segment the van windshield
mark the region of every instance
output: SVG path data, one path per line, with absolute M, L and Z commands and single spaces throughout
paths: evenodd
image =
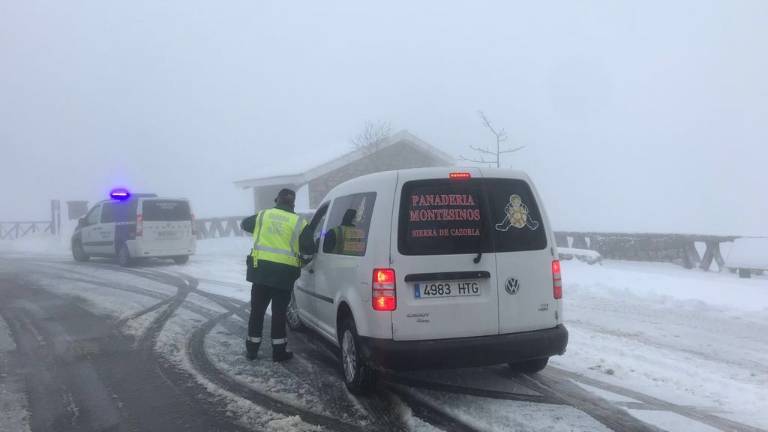
M 191 220 L 191 213 L 188 201 L 178 200 L 145 200 L 142 205 L 142 213 L 144 221 L 182 221 Z
M 404 183 L 400 208 L 398 239 L 398 249 L 402 255 L 434 255 L 526 251 L 547 248 L 547 236 L 538 206 L 529 185 L 524 180 L 487 178 L 483 179 L 457 180 L 443 179 L 413 181 Z

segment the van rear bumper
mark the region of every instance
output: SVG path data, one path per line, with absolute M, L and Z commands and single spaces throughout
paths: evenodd
M 167 242 L 128 240 L 126 243 L 132 258 L 146 258 L 194 255 L 196 251 L 196 244 L 195 240 L 175 242 Z
M 568 332 L 563 324 L 554 328 L 510 334 L 451 339 L 408 341 L 401 341 L 364 337 L 359 338 L 361 354 L 368 363 L 375 367 L 396 370 L 410 370 L 430 368 L 451 368 L 484 366 L 535 359 L 564 354 L 568 340 Z

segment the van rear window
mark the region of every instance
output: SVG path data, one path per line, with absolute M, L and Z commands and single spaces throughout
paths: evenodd
M 433 255 L 524 251 L 545 249 L 547 245 L 547 238 L 540 212 L 529 185 L 523 180 L 486 178 L 482 179 L 459 180 L 441 179 L 412 181 L 404 184 L 401 199 L 398 238 L 398 250 L 405 255 Z
M 182 221 L 191 220 L 191 213 L 188 201 L 176 200 L 144 200 L 142 206 L 142 215 L 144 221 Z

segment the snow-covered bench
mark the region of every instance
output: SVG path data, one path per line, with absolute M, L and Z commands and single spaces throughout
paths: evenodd
M 590 264 L 600 263 L 602 260 L 602 256 L 598 252 L 591 250 L 585 249 L 571 248 L 567 248 L 559 247 L 558 249 L 559 259 L 564 260 L 570 260 L 575 258 L 580 261 Z
M 731 248 L 725 261 L 725 267 L 734 273 L 738 272 L 739 277 L 748 278 L 754 273 L 759 275 L 768 270 L 768 238 L 740 238 L 735 240 Z

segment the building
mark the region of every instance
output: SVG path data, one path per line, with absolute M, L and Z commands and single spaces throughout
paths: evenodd
M 306 185 L 308 190 L 309 204 L 311 208 L 316 208 L 327 193 L 338 184 L 356 177 L 376 172 L 399 169 L 452 165 L 456 162 L 453 157 L 425 142 L 409 132 L 404 130 L 393 135 L 380 143 L 352 151 L 327 162 L 308 169 L 303 172 L 293 174 L 247 179 L 234 182 L 236 186 L 245 189 L 253 189 L 254 206 L 257 211 L 274 205 L 274 198 L 280 189 L 287 188 L 298 190 Z

